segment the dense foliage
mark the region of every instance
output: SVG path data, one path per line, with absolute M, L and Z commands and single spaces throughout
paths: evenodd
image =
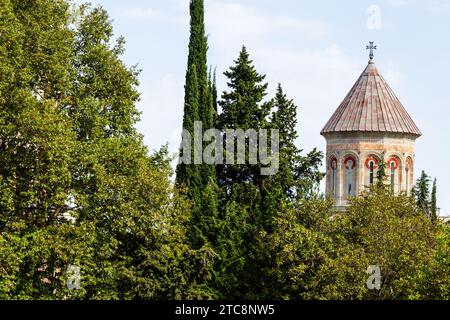
M 423 276 L 427 273 L 427 282 L 436 280 L 448 282 L 448 275 L 431 276 L 433 263 L 437 263 L 436 256 L 440 250 L 436 235 L 440 232 L 416 207 L 410 197 L 404 195 L 395 197 L 384 189 L 378 189 L 354 199 L 345 214 L 334 214 L 330 203 L 320 199 L 310 200 L 298 206 L 285 208 L 276 219 L 277 227 L 275 232 L 267 236 L 267 242 L 275 256 L 276 266 L 275 280 L 272 286 L 276 288 L 273 293 L 276 298 L 303 299 L 401 299 L 422 298 L 425 292 L 419 283 L 423 284 Z M 381 272 L 381 284 L 380 289 L 369 290 L 365 284 L 370 275 L 366 271 L 369 266 L 378 266 Z M 437 294 L 435 298 L 444 297 Z
M 297 114 L 299 109 L 280 86 L 271 98 L 264 75 L 257 71 L 245 46 L 225 75 L 229 87 L 219 96 L 216 91 L 215 76 L 208 72 L 203 0 L 191 0 L 191 33 L 186 81 L 183 128 L 192 131 L 194 121 L 201 121 L 204 130 L 216 126 L 220 129 L 280 129 L 279 170 L 273 175 L 261 175 L 261 164 L 179 165 L 176 170 L 176 182 L 172 183 L 171 159 L 166 146 L 149 153 L 135 127 L 139 115 L 138 70 L 123 64 L 124 39 L 114 40 L 111 22 L 105 10 L 84 5 L 76 7 L 63 0 L 0 0 L 0 299 L 337 299 L 450 299 L 450 228 L 437 218 L 436 182 L 430 192 L 430 179 L 423 173 L 412 196 L 394 196 L 382 184 L 385 173 L 378 171 L 379 185 L 352 201 L 346 213 L 335 213 L 331 202 L 316 191 L 323 175 L 319 170 L 323 155 L 315 149 L 304 155 L 298 147 Z M 378 266 L 381 278 L 380 288 L 367 288 L 368 266 Z M 73 270 L 78 270 L 81 278 L 73 277 Z
M 431 177 L 423 171 L 422 171 L 420 176 L 417 181 L 412 191 L 416 204 L 423 212 L 424 214 L 428 216 L 431 221 L 436 222 L 438 218 L 437 195 L 437 179 L 435 178 L 431 187 Z
M 186 234 L 191 205 L 170 183 L 171 170 L 167 153 L 164 148 L 150 156 L 134 126 L 140 117 L 135 105 L 139 99 L 137 69 L 126 67 L 120 59 L 124 42 L 122 37 L 112 44 L 112 27 L 107 14 L 103 9 L 81 6 L 74 13 L 66 1 L 43 0 L 37 1 L 7 1 L 0 4 L 0 71 L 0 95 L 1 99 L 0 136 L 0 298 L 38 298 L 42 299 L 65 298 L 107 299 L 114 298 L 206 298 L 212 294 L 204 283 L 211 278 L 209 266 L 217 255 L 206 247 L 194 251 L 187 243 Z M 82 285 L 79 290 L 70 290 L 66 285 L 71 275 L 67 272 L 72 265 L 81 268 Z

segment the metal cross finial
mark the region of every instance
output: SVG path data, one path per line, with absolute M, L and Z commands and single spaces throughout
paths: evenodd
M 369 57 L 371 61 L 374 57 L 373 49 L 374 50 L 378 49 L 376 48 L 378 47 L 373 45 L 374 43 L 375 42 L 371 41 L 369 42 L 369 46 L 366 46 L 366 50 L 370 50 L 370 52 Z

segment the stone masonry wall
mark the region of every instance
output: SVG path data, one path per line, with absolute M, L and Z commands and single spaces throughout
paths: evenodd
M 344 133 L 334 133 L 324 135 L 327 142 L 327 147 L 326 166 L 327 170 L 326 181 L 326 191 L 328 195 L 335 198 L 337 209 L 345 209 L 349 196 L 358 196 L 370 186 L 370 173 L 371 161 L 373 164 L 373 175 L 376 180 L 377 165 L 382 156 L 386 164 L 386 172 L 392 188 L 395 193 L 406 192 L 410 192 L 414 182 L 415 136 L 395 133 L 346 132 Z

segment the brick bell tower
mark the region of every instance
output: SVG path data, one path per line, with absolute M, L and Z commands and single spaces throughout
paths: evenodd
M 327 141 L 326 170 L 326 194 L 335 199 L 335 208 L 342 211 L 346 208 L 349 197 L 357 196 L 376 182 L 377 171 L 380 160 L 384 159 L 391 190 L 397 194 L 403 192 L 411 192 L 414 182 L 415 140 L 421 136 L 421 132 L 376 67 L 373 60 L 373 50 L 377 48 L 370 41 L 370 57 L 368 64 L 350 91 L 320 133 Z

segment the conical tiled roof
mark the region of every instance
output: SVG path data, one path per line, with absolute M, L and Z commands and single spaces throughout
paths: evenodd
M 421 136 L 420 131 L 403 106 L 392 90 L 378 71 L 371 58 L 368 65 L 338 108 L 327 123 L 321 132 L 321 135 L 336 132 L 389 132 L 409 134 Z

